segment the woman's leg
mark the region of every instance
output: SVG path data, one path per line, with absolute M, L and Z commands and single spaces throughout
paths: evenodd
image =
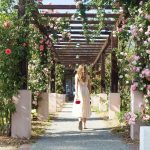
M 84 119 L 80 118 L 79 119 L 79 127 L 78 125 L 79 130 L 82 130 L 82 120 Z
M 84 118 L 83 117 L 84 128 L 86 128 L 86 120 L 88 119 Z

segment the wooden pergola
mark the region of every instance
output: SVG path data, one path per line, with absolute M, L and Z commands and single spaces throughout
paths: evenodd
M 59 38 L 57 42 L 53 44 L 53 50 L 55 59 L 53 60 L 57 63 L 58 62 L 66 66 L 67 67 L 72 66 L 76 66 L 76 64 L 92 64 L 93 68 L 98 64 L 101 68 L 101 82 L 102 92 L 105 92 L 105 61 L 106 57 L 110 52 L 111 54 L 111 92 L 118 92 L 118 77 L 117 60 L 116 55 L 114 51 L 112 51 L 117 45 L 117 37 L 113 37 L 112 31 L 119 27 L 121 23 L 124 18 L 123 14 L 115 13 L 113 13 L 112 8 L 112 6 L 107 6 L 104 8 L 106 12 L 104 15 L 105 19 L 104 21 L 105 25 L 103 29 L 101 31 L 98 36 L 93 39 L 92 42 L 88 43 L 83 33 L 83 29 L 82 20 L 70 19 L 70 26 L 71 40 L 67 42 L 63 41 L 61 34 L 57 34 Z M 43 13 L 43 17 L 47 17 L 47 19 L 51 18 L 71 18 L 74 13 L 72 13 L 73 9 L 75 11 L 77 6 L 73 5 L 38 5 L 37 8 L 39 14 L 42 10 L 46 10 L 50 13 L 44 14 Z M 96 18 L 96 13 L 95 15 L 94 10 L 92 14 L 87 12 L 86 16 L 88 21 L 87 21 L 89 29 L 89 35 L 93 36 L 92 35 L 95 30 L 97 30 L 97 27 L 91 25 L 95 24 L 99 24 L 99 22 Z M 34 22 L 43 34 L 47 34 L 46 28 L 44 28 L 36 19 L 36 15 L 34 21 L 36 22 Z M 20 14 L 22 14 L 22 7 L 21 7 L 17 7 L 23 5 L 21 4 L 15 7 L 19 9 Z M 54 68 L 56 67 L 52 67 L 53 69 L 51 73 L 52 78 L 54 78 L 55 71 Z M 56 91 L 55 90 L 54 80 L 51 84 L 52 84 L 52 91 Z M 66 13 L 61 13 L 61 10 L 70 10 Z M 92 7 L 93 10 L 96 9 L 95 7 Z M 56 9 L 55 13 L 52 12 Z M 23 3 L 23 1 L 21 0 L 19 1 Z
M 58 56 L 57 60 L 61 63 L 67 66 L 70 65 L 80 64 L 84 63 L 85 64 L 93 64 L 93 66 L 97 63 L 101 63 L 101 54 L 102 52 L 107 54 L 111 52 L 111 39 L 110 41 L 111 34 L 116 24 L 116 20 L 119 16 L 119 14 L 115 13 L 109 13 L 112 8 L 111 6 L 106 6 L 105 9 L 110 11 L 107 13 L 105 13 L 105 26 L 104 28 L 98 36 L 94 38 L 92 42 L 88 43 L 87 42 L 85 37 L 83 33 L 82 25 L 82 21 L 81 20 L 77 20 L 75 19 L 70 21 L 70 26 L 71 40 L 68 42 L 64 42 L 62 39 L 61 35 L 57 35 L 59 36 L 59 38 L 58 42 L 54 44 L 54 49 Z M 75 14 L 71 12 L 74 10 L 75 12 L 77 6 L 73 5 L 39 5 L 38 8 L 40 10 L 47 10 L 47 12 L 52 12 L 47 14 L 43 14 L 43 16 L 49 18 L 49 17 L 58 18 L 64 17 L 66 18 L 70 18 Z M 92 35 L 92 33 L 98 28 L 91 26 L 90 28 L 90 25 L 97 24 L 100 22 L 96 20 L 96 15 L 93 11 L 93 13 L 88 13 L 88 11 L 86 16 L 88 19 L 87 24 L 88 22 L 89 28 L 89 34 Z M 62 10 L 69 11 L 66 13 L 62 13 L 61 14 Z M 53 13 L 51 13 L 55 10 L 57 12 Z M 75 45 L 79 44 L 79 46 Z M 95 9 L 94 7 L 93 10 Z

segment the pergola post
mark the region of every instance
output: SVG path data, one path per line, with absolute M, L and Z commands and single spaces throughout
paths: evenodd
M 27 53 L 28 47 L 24 47 L 21 51 L 23 51 L 24 55 L 23 53 L 24 57 L 22 57 L 19 64 L 20 70 L 20 75 L 22 79 L 23 77 L 23 82 L 20 88 L 20 89 L 25 90 L 27 89 L 27 85 L 28 81 L 27 82 L 28 78 L 27 80 L 28 72 L 28 68 Z M 18 16 L 20 18 L 25 15 L 25 6 L 27 2 L 23 0 L 19 0 Z M 28 26 L 29 25 L 28 23 L 24 18 L 24 26 Z M 26 37 L 24 38 L 27 38 L 27 34 Z
M 16 112 L 12 114 L 11 121 L 11 136 L 17 138 L 25 138 L 29 139 L 31 136 L 31 102 L 32 96 L 31 91 L 27 90 L 27 85 L 28 77 L 27 79 L 28 73 L 28 64 L 27 55 L 28 47 L 22 47 L 22 49 L 19 49 L 23 52 L 23 56 L 18 64 L 20 68 L 20 76 L 23 80 L 23 82 L 20 88 L 21 90 L 18 91 L 18 95 L 15 95 L 13 98 L 16 108 Z M 25 6 L 28 1 L 20 0 L 19 0 L 18 17 L 20 18 L 25 15 Z M 25 17 L 24 21 L 24 25 L 25 27 L 29 25 L 29 24 Z M 27 38 L 27 35 L 19 35 L 22 36 L 23 38 Z M 20 43 L 18 42 L 18 44 L 22 44 Z
M 114 119 L 116 115 L 116 113 L 120 111 L 120 94 L 118 92 L 118 69 L 117 62 L 116 51 L 115 53 L 114 48 L 116 48 L 118 44 L 118 40 L 117 37 L 113 37 L 113 35 L 111 35 L 111 46 L 112 50 L 111 55 L 111 84 L 109 98 L 109 119 Z
M 104 93 L 106 91 L 105 80 L 105 52 L 103 52 L 101 56 L 101 93 Z
M 118 91 L 118 69 L 117 62 L 116 51 L 115 53 L 114 48 L 116 48 L 118 44 L 118 41 L 117 37 L 115 37 L 111 36 L 111 46 L 112 50 L 111 55 L 111 90 L 110 88 L 111 93 L 117 93 Z
M 51 71 L 51 82 L 50 87 L 51 85 L 50 89 L 51 93 L 55 93 L 55 60 L 53 58 L 52 62 Z

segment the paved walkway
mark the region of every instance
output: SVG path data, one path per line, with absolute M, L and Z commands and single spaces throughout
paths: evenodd
M 106 126 L 105 121 L 100 119 L 94 112 L 92 116 L 87 123 L 87 125 L 88 129 L 81 131 L 78 130 L 78 124 L 77 119 L 72 117 L 71 112 L 72 108 L 72 104 L 71 103 L 67 103 L 64 107 L 62 111 L 62 112 L 59 113 L 58 117 L 47 130 L 45 135 L 40 138 L 35 144 L 31 145 L 30 150 L 129 150 L 129 145 L 125 144 L 120 138 L 110 133 L 109 129 L 106 128 Z

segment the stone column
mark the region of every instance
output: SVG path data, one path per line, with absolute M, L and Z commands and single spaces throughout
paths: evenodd
M 108 105 L 107 94 L 103 93 L 97 95 L 101 96 L 100 97 L 99 110 L 103 112 L 107 111 L 108 109 Z
M 141 126 L 140 129 L 140 150 L 150 150 L 150 126 Z
M 144 97 L 143 93 L 142 93 L 138 91 L 132 91 L 131 89 L 131 112 L 135 113 L 140 112 L 140 106 L 143 102 L 144 104 Z M 130 126 L 130 137 L 133 139 L 139 139 L 139 134 L 140 126 L 139 122 L 134 123 L 136 124 Z
M 40 100 L 38 102 L 38 107 L 37 111 L 38 115 L 38 119 L 44 121 L 48 120 L 49 112 L 49 94 L 46 92 L 42 93 L 40 96 Z
M 91 93 L 91 105 L 94 107 L 99 107 L 100 99 L 99 95 L 98 94 L 92 95 Z
M 13 97 L 16 108 L 16 111 L 13 115 L 12 113 L 11 130 L 11 136 L 17 138 L 25 138 L 29 139 L 31 136 L 31 100 L 32 96 L 31 95 L 31 91 L 27 90 L 20 90 L 18 95 L 17 95 Z
M 56 101 L 56 93 L 49 93 L 49 113 L 52 114 L 56 113 L 57 109 L 56 104 L 57 106 Z
M 108 97 L 109 105 L 109 119 L 114 119 L 116 117 L 116 113 L 120 112 L 120 93 L 110 93 Z

